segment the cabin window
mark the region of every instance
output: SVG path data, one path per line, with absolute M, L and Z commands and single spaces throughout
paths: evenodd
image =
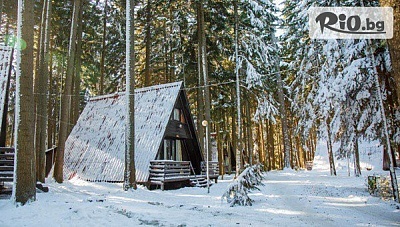
M 174 120 L 180 121 L 181 119 L 181 115 L 180 117 L 181 113 L 180 109 L 176 108 L 174 108 L 173 115 L 173 120 Z
M 182 147 L 181 142 L 180 140 L 168 139 L 164 139 L 163 146 L 159 153 L 158 158 L 160 160 L 168 160 L 181 161 L 182 159 Z
M 164 139 L 164 156 L 166 160 L 175 160 L 176 156 L 176 147 L 175 140 Z

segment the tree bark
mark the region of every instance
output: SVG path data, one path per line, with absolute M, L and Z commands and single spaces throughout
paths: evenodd
M 36 94 L 38 98 L 36 108 L 36 123 L 35 142 L 36 162 L 37 180 L 43 183 L 45 182 L 45 164 L 46 166 L 45 159 L 46 144 L 47 132 L 46 128 L 47 126 L 47 122 L 48 114 L 47 116 L 48 85 L 49 71 L 48 67 L 49 55 L 50 23 L 51 12 L 52 4 L 50 0 L 45 0 L 43 7 L 43 12 L 42 23 L 43 39 L 41 44 L 41 48 L 39 60 L 38 80 L 38 84 L 34 85 L 38 87 L 38 93 Z
M 107 16 L 107 8 L 108 0 L 105 0 L 104 12 L 103 17 L 103 22 L 102 41 L 102 49 L 100 63 L 100 77 L 99 94 L 102 95 L 104 94 L 104 90 L 105 64 L 106 46 L 106 42 Z
M 355 169 L 354 167 L 355 176 L 357 177 L 361 176 L 360 158 L 359 153 L 358 138 L 359 137 L 355 136 L 353 145 L 354 153 L 354 161 Z
M 63 183 L 63 175 L 64 155 L 65 143 L 68 136 L 70 117 L 69 115 L 71 106 L 71 97 L 72 85 L 74 69 L 76 48 L 76 37 L 77 31 L 78 17 L 82 0 L 75 0 L 74 3 L 73 13 L 69 45 L 68 57 L 67 70 L 63 95 L 61 99 L 60 130 L 59 134 L 58 149 L 56 156 L 54 169 L 54 173 L 53 178 L 59 183 Z
M 150 82 L 151 76 L 151 41 L 152 43 L 151 34 L 151 8 L 151 4 L 152 4 L 151 0 L 148 0 L 147 2 L 146 15 L 146 35 L 145 40 L 146 44 L 145 61 L 145 73 L 144 71 L 145 76 L 144 81 L 145 87 L 150 86 L 151 84 L 151 80 Z
M 253 142 L 252 131 L 251 116 L 250 105 L 250 101 L 247 101 L 246 104 L 245 108 L 246 114 L 246 118 L 247 138 L 247 145 L 248 159 L 249 165 L 253 165 Z M 251 97 L 247 96 L 248 100 L 250 100 L 250 98 Z
M 269 127 L 267 125 L 268 133 L 267 135 L 268 139 L 267 138 L 268 146 L 268 151 L 270 159 L 269 161 L 270 163 L 270 169 L 276 169 L 275 151 L 274 136 L 274 127 L 272 123 L 270 122 L 268 123 Z
M 400 104 L 400 2 L 397 0 L 380 0 L 380 4 L 381 6 L 392 7 L 393 9 L 393 38 L 388 40 L 387 39 L 389 48 L 390 56 L 392 64 L 392 69 L 393 69 L 391 73 L 396 85 L 396 92 L 398 101 Z
M 236 161 L 236 173 L 235 171 L 236 176 L 238 176 L 243 166 L 241 158 L 242 156 L 242 138 L 241 113 L 241 106 L 240 91 L 239 62 L 239 57 L 238 53 L 239 45 L 239 23 L 238 6 L 238 2 L 239 1 L 235 0 L 233 1 L 234 9 L 234 18 L 235 46 L 235 65 L 236 85 L 237 117 L 237 140 Z
M 326 121 L 327 133 L 327 145 L 328 153 L 330 168 L 330 174 L 336 176 L 336 171 L 334 162 L 333 151 L 332 144 L 331 133 L 330 122 L 329 117 Z
M 278 87 L 278 91 L 279 107 L 282 126 L 282 138 L 284 149 L 284 168 L 291 168 L 290 162 L 290 158 L 291 148 L 289 134 L 288 124 L 286 112 L 284 93 L 283 86 L 283 81 L 280 72 L 280 59 L 281 58 L 277 57 L 276 66 L 276 71 Z M 273 41 L 276 45 L 277 43 L 275 36 L 273 34 Z
M 72 106 L 72 110 L 70 122 L 71 127 L 75 126 L 75 125 L 78 120 L 80 112 L 80 104 L 81 98 L 80 93 L 81 77 L 80 75 L 81 71 L 81 67 L 82 59 L 81 61 L 82 51 L 82 33 L 83 35 L 82 27 L 82 23 L 78 23 L 77 34 L 76 56 L 75 61 L 75 68 L 73 82 L 73 87 Z M 81 2 L 81 8 L 79 16 L 79 21 L 82 21 L 83 13 L 83 2 Z
M 198 130 L 200 146 L 204 157 L 206 152 L 205 147 L 205 136 L 204 131 L 202 124 L 203 119 L 204 121 L 204 89 L 202 88 L 204 85 L 204 81 L 202 78 L 203 74 L 202 59 L 202 52 L 203 50 L 201 46 L 202 44 L 202 39 L 203 37 L 201 33 L 202 29 L 201 20 L 201 11 L 202 7 L 201 6 L 202 2 L 198 2 L 197 5 L 197 27 L 198 33 L 197 60 L 198 78 L 197 101 L 197 130 Z
M 136 180 L 135 157 L 135 121 L 134 114 L 135 98 L 134 94 L 135 82 L 135 64 L 134 41 L 134 0 L 127 0 L 126 3 L 126 58 L 126 94 L 125 94 L 127 117 L 126 116 L 125 143 L 125 160 L 124 183 L 124 190 L 127 190 L 131 188 L 137 190 Z
M 12 196 L 15 202 L 23 205 L 30 201 L 36 200 L 36 177 L 34 145 L 34 116 L 32 110 L 34 109 L 33 88 L 33 60 L 34 16 L 34 0 L 18 0 L 18 14 L 17 37 L 17 65 L 16 69 L 17 75 L 16 87 L 15 126 L 15 141 L 14 145 L 16 154 L 14 175 L 13 194 Z M 23 45 L 22 40 L 25 41 L 26 46 Z

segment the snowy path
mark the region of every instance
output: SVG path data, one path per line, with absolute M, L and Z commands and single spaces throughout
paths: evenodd
M 265 175 L 265 185 L 249 196 L 256 201 L 252 207 L 229 207 L 225 202 L 221 202 L 221 196 L 231 180 L 220 180 L 218 184 L 212 186 L 208 195 L 206 189 L 196 188 L 185 188 L 177 190 L 165 191 L 155 190 L 149 191 L 141 186 L 136 192 L 123 192 L 121 184 L 91 183 L 75 179 L 61 185 L 54 183 L 50 183 L 50 192 L 38 194 L 36 202 L 23 207 L 16 208 L 8 201 L 0 199 L 0 211 L 2 215 L 0 226 L 67 226 L 120 226 L 124 225 L 135 226 L 141 225 L 162 226 L 333 226 L 400 226 L 400 211 L 393 202 L 386 202 L 368 195 L 365 187 L 363 178 L 345 177 L 332 177 L 321 171 L 298 171 L 271 172 Z
M 400 213 L 395 204 L 386 203 L 377 198 L 370 197 L 365 187 L 363 178 L 345 177 L 335 177 L 313 172 L 303 172 L 302 174 L 290 172 L 282 172 L 268 175 L 266 189 L 272 198 L 269 203 L 274 207 L 270 209 L 270 213 L 281 213 L 284 219 L 286 218 L 295 219 L 296 225 L 307 226 L 319 226 L 323 225 L 328 226 L 350 225 L 383 226 L 400 225 Z

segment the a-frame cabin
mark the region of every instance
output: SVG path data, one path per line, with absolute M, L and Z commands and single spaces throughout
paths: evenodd
M 181 183 L 192 178 L 194 174 L 200 174 L 203 159 L 190 110 L 188 100 L 182 82 L 173 83 L 137 89 L 135 91 L 135 155 L 136 177 L 138 183 L 149 185 L 154 184 L 161 184 L 163 189 L 164 183 Z M 87 104 L 67 140 L 65 149 L 64 178 L 69 179 L 75 176 L 89 181 L 122 182 L 124 169 L 125 125 L 125 118 L 126 110 L 124 93 L 109 95 L 92 98 Z

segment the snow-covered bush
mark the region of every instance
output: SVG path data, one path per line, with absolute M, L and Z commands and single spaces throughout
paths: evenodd
M 262 173 L 262 164 L 256 164 L 258 165 L 249 166 L 229 185 L 227 191 L 223 194 L 222 199 L 226 199 L 229 204 L 232 207 L 236 205 L 245 206 L 251 206 L 254 201 L 248 196 L 248 192 L 255 189 L 258 190 L 260 189 L 256 186 L 264 185 L 262 183 L 263 178 Z

